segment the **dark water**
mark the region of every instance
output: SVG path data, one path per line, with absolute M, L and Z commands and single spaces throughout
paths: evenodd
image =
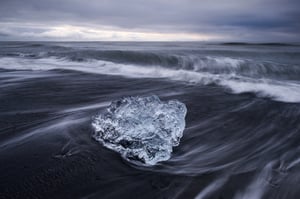
M 219 199 L 300 198 L 300 46 L 284 45 L 246 45 L 186 43 L 57 43 L 1 42 L 0 48 L 0 198 L 214 198 Z M 146 96 L 153 94 L 158 95 L 162 100 L 177 99 L 187 105 L 186 127 L 180 145 L 175 147 L 171 159 L 153 166 L 136 166 L 122 159 L 117 153 L 105 148 L 92 139 L 91 118 L 109 105 L 111 101 L 124 96 Z

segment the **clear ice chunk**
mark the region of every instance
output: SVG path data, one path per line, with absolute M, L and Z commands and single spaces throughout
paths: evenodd
M 126 160 L 136 163 L 140 162 L 147 165 L 154 165 L 158 162 L 168 160 L 170 157 L 174 146 L 178 146 L 185 127 L 185 117 L 187 110 L 185 105 L 177 100 L 172 100 L 165 102 L 161 101 L 156 95 L 145 97 L 125 97 L 112 102 L 110 106 L 102 113 L 94 117 L 92 124 L 94 128 L 93 138 L 100 142 L 106 147 L 120 153 Z

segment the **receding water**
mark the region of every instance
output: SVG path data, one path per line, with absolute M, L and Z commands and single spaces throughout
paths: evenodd
M 300 180 L 300 47 L 296 45 L 230 45 L 197 43 L 89 42 L 72 43 L 44 42 L 0 42 L 0 57 L 0 197 L 27 198 L 74 198 L 132 198 L 132 192 L 138 198 L 273 198 L 300 198 L 299 186 Z M 111 102 L 129 96 L 144 96 L 157 95 L 162 101 L 177 100 L 186 105 L 185 129 L 179 145 L 173 146 L 171 156 L 165 161 L 158 161 L 153 165 L 133 164 L 125 159 L 118 153 L 107 148 L 92 138 L 94 131 L 92 123 L 95 116 L 104 113 Z

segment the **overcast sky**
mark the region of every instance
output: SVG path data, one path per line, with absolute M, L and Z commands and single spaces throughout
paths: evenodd
M 232 41 L 259 42 L 300 42 L 300 0 L 294 0 L 0 0 L 0 40 L 70 40 L 77 41 L 102 40 L 117 41 L 121 40 L 138 41 L 144 40 L 149 41 Z

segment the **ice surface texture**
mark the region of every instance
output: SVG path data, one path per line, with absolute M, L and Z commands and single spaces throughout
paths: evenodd
M 153 95 L 154 96 L 142 97 L 125 97 L 112 102 L 105 112 L 96 116 L 93 121 L 92 124 L 95 130 L 93 136 L 96 140 L 100 142 L 106 147 L 120 153 L 123 157 L 129 161 L 137 163 L 141 162 L 147 165 L 154 165 L 158 162 L 167 160 L 170 158 L 173 146 L 179 145 L 180 139 L 183 135 L 183 131 L 185 127 L 185 117 L 187 110 L 184 104 L 176 100 L 171 100 L 167 102 L 161 101 L 158 97 Z

